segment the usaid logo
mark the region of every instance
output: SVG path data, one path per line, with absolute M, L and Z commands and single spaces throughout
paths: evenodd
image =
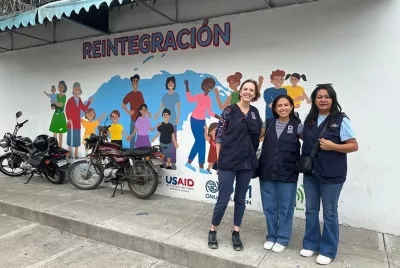
M 172 176 L 166 176 L 166 184 L 169 185 L 180 186 L 193 187 L 194 185 L 195 184 L 193 179 L 187 178 L 179 178 Z

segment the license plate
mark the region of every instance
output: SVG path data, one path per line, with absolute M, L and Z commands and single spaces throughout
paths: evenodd
M 60 167 L 61 167 L 68 164 L 66 160 L 60 160 L 62 161 L 58 161 L 57 165 Z
M 151 158 L 152 163 L 154 166 L 158 166 L 162 165 L 162 164 L 161 160 L 157 158 L 153 158 L 152 160 Z

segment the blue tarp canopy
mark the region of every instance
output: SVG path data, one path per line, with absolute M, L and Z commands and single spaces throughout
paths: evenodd
M 82 8 L 88 11 L 91 6 L 95 6 L 98 9 L 101 4 L 104 3 L 108 5 L 115 0 L 61 0 L 63 1 L 58 1 L 50 3 L 38 8 L 38 20 L 41 25 L 46 18 L 51 22 L 54 16 L 61 20 L 62 15 L 69 17 L 73 11 L 78 15 Z M 121 4 L 123 0 L 117 0 Z
M 32 10 L 19 13 L 16 14 L 11 16 L 6 16 L 0 17 L 0 30 L 3 31 L 7 29 L 7 28 L 10 30 L 14 28 L 18 28 L 22 25 L 21 24 L 25 27 L 29 25 L 29 24 L 33 26 L 36 25 L 36 18 L 37 10 L 35 9 L 36 10 Z
M 33 26 L 36 25 L 36 15 L 38 15 L 38 23 L 42 25 L 46 18 L 50 21 L 52 21 L 54 16 L 60 20 L 64 14 L 67 17 L 69 17 L 73 10 L 77 15 L 84 8 L 88 13 L 90 7 L 94 6 L 98 9 L 101 4 L 105 3 L 108 7 L 112 1 L 118 1 L 121 5 L 123 0 L 62 0 L 49 3 L 38 8 L 33 10 L 29 11 L 22 12 L 12 16 L 8 16 L 0 17 L 0 30 L 3 31 L 8 28 L 10 30 L 14 28 L 19 28 L 21 24 L 25 27 L 29 25 L 29 24 Z

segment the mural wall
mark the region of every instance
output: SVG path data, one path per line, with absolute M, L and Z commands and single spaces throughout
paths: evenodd
M 360 146 L 360 151 L 349 157 L 349 174 L 339 203 L 342 223 L 394 233 L 399 233 L 394 223 L 381 219 L 385 217 L 400 222 L 399 209 L 394 205 L 381 206 L 382 202 L 392 205 L 394 196 L 393 187 L 400 186 L 393 169 L 381 159 L 391 159 L 389 152 L 383 153 L 376 140 L 379 131 L 366 127 L 379 120 L 377 114 L 367 107 L 377 107 L 375 90 L 382 87 L 399 98 L 399 91 L 393 92 L 385 77 L 393 77 L 399 66 L 400 57 L 392 43 L 393 39 L 400 40 L 396 26 L 386 21 L 399 21 L 392 10 L 400 10 L 400 5 L 394 3 L 378 9 L 369 1 L 357 0 L 345 7 L 338 1 L 333 1 L 224 18 L 88 40 L 79 40 L 57 45 L 0 55 L 0 89 L 3 95 L 0 102 L 2 108 L 0 133 L 12 130 L 14 122 L 13 114 L 22 109 L 25 118 L 30 120 L 20 134 L 32 137 L 42 133 L 54 135 L 71 151 L 71 157 L 83 157 L 86 152 L 84 138 L 99 131 L 107 115 L 111 116 L 109 139 L 128 148 L 160 144 L 165 146 L 165 175 L 156 193 L 160 194 L 215 203 L 218 195 L 216 171 L 211 168 L 216 159 L 215 142 L 215 130 L 218 117 L 226 106 L 238 102 L 238 88 L 241 82 L 250 78 L 258 81 L 262 97 L 255 105 L 266 119 L 272 117 L 271 102 L 279 94 L 289 94 L 295 101 L 295 109 L 303 120 L 310 108 L 310 95 L 316 84 L 330 82 L 337 91 L 340 103 L 352 121 Z M 258 180 L 253 178 L 247 193 L 247 208 L 261 211 L 261 204 Z M 298 184 L 296 216 L 304 217 L 305 197 L 301 177 Z M 383 47 L 389 31 L 391 41 Z M 357 13 L 362 5 L 365 12 Z M 311 19 L 309 14 L 320 14 Z M 359 17 L 355 22 L 354 13 Z

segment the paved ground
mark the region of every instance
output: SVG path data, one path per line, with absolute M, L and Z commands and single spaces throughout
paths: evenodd
M 278 254 L 262 249 L 265 238 L 265 222 L 263 213 L 246 211 L 241 234 L 245 249 L 241 252 L 232 251 L 230 240 L 230 232 L 233 210 L 229 208 L 218 233 L 220 247 L 217 251 L 208 249 L 206 241 L 213 205 L 206 203 L 155 195 L 147 200 L 138 199 L 128 192 L 111 200 L 112 189 L 103 186 L 91 191 L 81 191 L 69 184 L 53 185 L 41 178 L 35 178 L 27 185 L 22 184 L 27 178 L 12 178 L 0 177 L 0 213 L 19 218 L 2 217 L 12 219 L 8 226 L 0 222 L 0 252 L 14 261 L 12 265 L 0 262 L 5 267 L 18 267 L 18 261 L 27 260 L 26 266 L 33 265 L 59 253 L 70 250 L 69 253 L 56 258 L 54 262 L 61 261 L 59 266 L 46 263 L 46 267 L 62 267 L 62 261 L 71 262 L 71 267 L 96 267 L 109 261 L 107 267 L 124 267 L 124 260 L 131 260 L 125 256 L 139 254 L 112 247 L 110 251 L 118 257 L 107 256 L 107 245 L 91 241 L 94 240 L 118 247 L 152 256 L 153 258 L 144 257 L 132 267 L 150 267 L 154 264 L 169 267 L 163 263 L 155 263 L 158 259 L 189 267 L 288 267 L 293 268 L 316 267 L 315 258 L 304 258 L 299 255 L 304 228 L 304 220 L 294 219 L 293 235 L 290 245 L 284 252 Z M 393 236 L 371 231 L 342 226 L 338 258 L 328 267 L 387 268 L 400 267 L 400 237 Z M 25 232 L 29 233 L 21 243 L 17 240 L 12 242 L 12 235 L 22 228 L 21 235 Z M 31 222 L 15 227 L 22 218 Z M 75 259 L 89 262 L 81 265 L 73 263 Z M 30 248 L 29 244 L 39 243 L 43 246 Z M 56 234 L 61 234 L 65 236 L 64 240 L 57 239 Z M 58 229 L 58 231 L 35 223 L 43 224 Z M 37 228 L 37 232 L 30 232 L 28 228 Z M 113 266 L 111 260 L 122 262 Z M 86 240 L 82 236 L 93 240 Z M 1 254 L 0 261 L 4 259 Z
M 92 267 L 116 267 L 123 268 L 127 267 L 148 268 L 184 268 L 183 266 L 173 265 L 167 262 L 139 253 L 105 244 L 42 225 L 3 214 L 0 217 L 0 267 L 9 268 L 13 267 L 18 268 L 54 268 L 69 267 L 73 268 Z

